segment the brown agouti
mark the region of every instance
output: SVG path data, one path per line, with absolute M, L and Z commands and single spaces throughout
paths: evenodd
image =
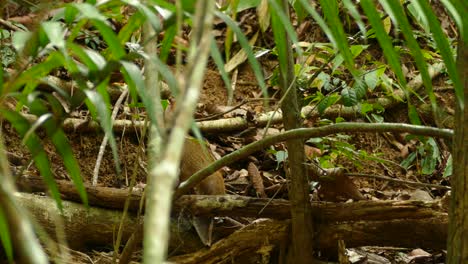
M 184 148 L 181 160 L 180 171 L 180 182 L 187 180 L 192 175 L 215 161 L 215 160 L 208 147 L 205 143 L 201 143 L 199 140 L 189 137 L 185 141 Z M 194 193 L 197 194 L 218 195 L 225 194 L 225 186 L 223 177 L 219 170 L 206 178 L 194 188 Z M 201 145 L 205 144 L 205 146 Z
M 213 156 L 205 143 L 191 137 L 187 137 L 185 141 L 184 148 L 181 160 L 180 171 L 180 182 L 187 180 L 192 175 L 215 161 Z M 218 171 L 206 178 L 196 186 L 194 188 L 194 193 L 201 195 L 220 195 L 225 194 L 225 190 L 224 179 L 221 173 Z M 206 245 L 210 246 L 212 242 L 213 219 L 208 217 L 193 217 L 192 223 L 202 242 Z

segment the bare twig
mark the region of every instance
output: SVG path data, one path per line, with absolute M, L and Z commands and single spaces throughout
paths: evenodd
M 92 181 L 92 185 L 96 187 L 98 179 L 100 164 L 101 166 L 102 159 L 104 155 L 106 146 L 108 141 L 108 134 L 106 134 L 103 139 L 99 149 L 98 155 L 96 161 L 95 167 L 93 173 Z M 121 93 L 121 94 L 114 107 L 111 118 L 113 123 L 114 122 L 118 113 L 119 108 L 128 93 L 128 88 Z
M 397 183 L 402 184 L 419 187 L 423 187 L 439 189 L 449 190 L 452 189 L 448 186 L 444 186 L 436 184 L 423 183 L 403 180 L 392 178 L 380 175 L 371 174 L 355 173 L 345 173 L 345 175 L 353 177 L 371 178 L 388 181 Z
M 429 127 L 412 125 L 397 123 L 381 123 L 377 124 L 363 123 L 347 123 L 342 123 L 315 128 L 305 128 L 292 130 L 279 134 L 268 137 L 259 141 L 254 142 L 225 156 L 206 168 L 196 173 L 186 181 L 180 184 L 175 196 L 178 197 L 192 188 L 201 181 L 222 167 L 244 158 L 271 145 L 284 141 L 290 138 L 302 138 L 323 137 L 332 134 L 346 132 L 351 133 L 362 132 L 379 133 L 388 132 L 401 133 L 406 132 L 411 134 L 438 137 L 451 140 L 453 136 L 453 131 L 448 129 L 441 129 Z

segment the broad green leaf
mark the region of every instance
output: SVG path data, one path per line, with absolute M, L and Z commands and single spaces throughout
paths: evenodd
M 9 92 L 13 92 L 15 91 L 25 84 L 32 83 L 36 83 L 41 78 L 46 76 L 53 70 L 63 65 L 63 56 L 58 52 L 54 52 L 46 59 L 41 63 L 33 66 L 27 70 L 22 72 L 19 77 L 15 79 L 15 82 L 11 84 Z
M 150 2 L 158 7 L 160 7 L 162 9 L 164 9 L 169 12 L 176 12 L 176 8 L 173 2 L 172 1 L 170 2 L 166 0 L 151 0 Z M 159 13 L 159 8 L 158 10 Z
M 210 50 L 211 56 L 217 67 L 219 71 L 227 90 L 228 98 L 228 104 L 231 104 L 233 97 L 233 92 L 230 79 L 224 67 L 224 62 L 222 58 L 222 56 L 214 40 L 212 40 L 211 43 L 211 48 Z
M 237 4 L 236 8 L 236 12 L 240 12 L 248 9 L 256 7 L 260 4 L 261 0 L 238 0 L 239 3 Z M 231 8 L 230 6 L 227 10 L 232 12 Z
M 299 22 L 301 22 L 307 17 L 308 13 L 303 7 L 301 2 L 297 0 L 290 0 L 291 3 L 292 1 L 292 6 L 297 16 Z
M 366 14 L 368 19 L 374 30 L 378 41 L 383 51 L 385 57 L 388 63 L 394 72 L 400 84 L 405 92 L 406 96 L 408 96 L 407 86 L 405 77 L 402 70 L 400 61 L 399 56 L 395 51 L 392 45 L 392 41 L 386 32 L 378 12 L 372 0 L 362 0 L 361 5 L 363 9 Z
M 320 72 L 313 82 L 311 83 L 311 87 L 316 87 L 320 90 L 324 87 L 328 87 L 331 82 L 331 78 L 330 75 L 324 72 Z
M 136 65 L 130 62 L 125 61 L 121 61 L 121 63 L 123 70 L 122 72 L 125 80 L 131 90 L 137 91 L 143 103 L 147 109 L 147 112 L 149 116 L 150 121 L 158 127 L 159 127 L 157 120 L 153 113 L 155 113 L 152 101 L 148 94 L 143 78 L 141 71 Z M 156 58 L 152 58 L 154 62 Z
M 106 62 L 104 58 L 98 53 L 94 51 L 84 47 L 77 45 L 73 43 L 69 43 L 67 46 L 72 53 L 73 54 L 79 58 L 81 62 L 85 64 L 89 70 L 90 73 L 97 73 L 101 70 L 103 70 L 106 64 Z M 89 79 L 93 79 L 92 77 Z
M 383 123 L 384 122 L 384 118 L 380 115 L 379 115 L 372 113 L 371 115 L 373 122 L 379 123 Z
M 93 65 L 93 68 L 91 69 L 98 71 L 104 69 L 106 65 L 106 61 L 102 55 L 94 50 L 88 48 L 84 48 L 83 50 L 91 61 L 90 65 Z M 94 65 L 95 65 L 96 68 L 94 68 Z
M 426 155 L 423 157 L 422 162 L 422 174 L 428 175 L 433 173 L 435 171 L 438 159 L 439 159 L 439 150 L 437 144 L 433 138 L 429 138 L 426 144 L 427 144 L 426 150 L 427 150 Z
M 118 157 L 117 147 L 113 133 L 113 126 L 110 112 L 109 105 L 100 93 L 94 90 L 85 89 L 84 91 L 88 99 L 89 99 L 96 109 L 97 114 L 99 118 L 100 124 L 103 130 L 108 137 L 109 141 L 112 151 L 115 165 L 117 173 L 120 177 L 121 170 L 120 163 Z M 103 82 L 99 85 L 101 85 L 105 88 L 107 82 Z M 101 88 L 97 87 L 98 91 Z
M 452 176 L 453 168 L 453 160 L 452 155 L 450 155 L 447 161 L 446 165 L 444 169 L 443 176 L 445 178 L 451 176 Z
M 52 124 L 51 130 L 47 129 L 48 136 L 51 140 L 64 163 L 65 167 L 66 168 L 82 201 L 85 206 L 88 206 L 88 199 L 86 191 L 81 175 L 80 171 L 80 167 L 73 153 L 72 148 L 64 132 L 61 128 L 55 128 L 55 124 Z
M 293 28 L 291 20 L 289 18 L 278 4 L 276 0 L 268 0 L 269 4 L 270 4 L 269 7 L 273 10 L 274 10 L 275 14 L 277 17 L 271 19 L 279 19 L 285 31 L 291 40 L 291 41 L 295 48 L 298 57 L 301 57 L 303 52 L 301 48 L 298 44 L 299 43 L 295 29 Z
M 92 20 L 100 21 L 103 22 L 107 22 L 107 17 L 101 14 L 101 12 L 94 6 L 88 3 L 76 3 L 72 4 L 72 6 L 79 10 L 82 17 Z
M 12 43 L 13 47 L 19 52 L 23 52 L 24 49 L 27 43 L 29 43 L 29 41 L 31 41 L 34 34 L 32 32 L 24 31 L 18 31 L 13 34 Z
M 319 102 L 317 105 L 317 109 L 321 115 L 322 114 L 323 114 L 326 109 L 332 105 L 333 105 L 339 100 L 339 96 L 336 94 L 330 94 L 332 95 L 328 95 L 321 100 Z
M 355 91 L 356 95 L 358 101 L 365 97 L 367 94 L 367 87 L 365 83 L 362 79 L 363 78 L 356 78 L 354 83 L 352 89 L 353 90 Z
M 173 43 L 175 38 L 177 34 L 177 29 L 175 24 L 165 30 L 164 37 L 161 43 L 161 47 L 159 53 L 160 60 L 163 62 L 166 62 L 169 55 L 173 46 Z
M 354 60 L 349 47 L 346 34 L 345 34 L 341 20 L 339 14 L 338 2 L 334 1 L 320 0 L 321 6 L 325 17 L 327 22 L 330 27 L 333 38 L 336 42 L 334 43 L 335 47 L 339 49 L 340 53 L 343 57 L 346 65 L 348 69 L 355 78 L 357 75 L 356 69 L 354 65 Z
M 51 44 L 58 48 L 62 50 L 65 49 L 65 32 L 62 26 L 59 22 L 47 22 L 47 21 L 41 23 L 41 27 L 44 31 L 48 38 L 50 43 Z
M 63 209 L 62 203 L 59 191 L 53 176 L 51 169 L 51 165 L 41 142 L 38 136 L 33 132 L 29 132 L 31 127 L 28 120 L 27 120 L 17 112 L 8 110 L 3 110 L 2 115 L 5 119 L 9 121 L 21 137 L 24 143 L 30 152 L 36 166 L 44 180 L 45 183 L 49 190 L 51 197 L 55 200 L 59 210 Z
M 256 59 L 253 51 L 246 37 L 238 26 L 235 21 L 234 21 L 228 16 L 220 12 L 215 12 L 216 16 L 220 18 L 233 30 L 237 37 L 242 48 L 246 53 L 250 64 L 254 72 L 256 78 L 265 98 L 267 98 L 267 90 L 262 71 L 259 63 Z
M 407 9 L 412 16 L 424 30 L 424 31 L 428 32 L 430 31 L 429 24 L 429 23 L 426 17 L 425 12 L 428 10 L 424 11 L 422 8 L 416 1 L 413 1 L 413 2 L 407 5 Z M 428 1 L 426 0 L 425 0 L 423 1 Z
M 407 170 L 408 170 L 413 163 L 416 158 L 417 154 L 417 152 L 411 152 L 406 159 L 403 160 L 400 164 L 401 167 Z
M 408 107 L 408 116 L 411 124 L 416 125 L 421 125 L 421 121 L 419 117 L 419 115 L 415 106 L 411 104 L 409 104 Z
M 400 3 L 394 1 L 390 1 L 386 0 L 396 17 L 400 26 L 400 28 L 406 40 L 406 43 L 409 48 L 417 66 L 420 71 L 421 76 L 429 98 L 430 100 L 433 113 L 436 114 L 437 108 L 437 104 L 435 96 L 432 85 L 432 79 L 430 78 L 427 65 L 417 41 L 414 37 L 410 24 L 404 11 Z
M 463 97 L 463 85 L 461 82 L 457 73 L 457 68 L 456 63 L 452 55 L 450 45 L 446 35 L 444 33 L 440 24 L 439 19 L 434 13 L 431 8 L 429 4 L 425 1 L 418 0 L 414 3 L 419 6 L 422 11 L 421 15 L 425 17 L 429 25 L 430 30 L 442 57 L 443 61 L 444 59 L 445 66 L 450 77 L 454 84 L 456 96 L 460 104 Z
M 343 105 L 346 106 L 354 106 L 358 104 L 358 100 L 357 95 L 355 90 L 351 88 L 346 87 L 342 90 L 341 94 L 343 101 Z
M 361 114 L 366 115 L 368 113 L 373 111 L 374 109 L 373 104 L 366 103 L 362 103 L 360 109 Z
M 156 33 L 158 33 L 162 31 L 162 26 L 156 12 L 154 12 L 146 5 L 142 4 L 142 2 L 137 0 L 124 0 L 124 2 L 136 8 L 139 12 L 145 16 L 148 21 L 149 21 Z M 143 24 L 139 24 L 140 26 Z
M 135 12 L 128 20 L 127 22 L 119 32 L 118 35 L 118 39 L 120 40 L 120 44 L 123 45 L 127 42 L 130 38 L 143 24 L 145 20 L 145 17 L 139 12 Z
M 13 247 L 10 234 L 8 220 L 6 216 L 3 211 L 2 207 L 0 207 L 0 240 L 4 250 L 4 252 L 7 258 L 9 263 L 14 263 L 13 258 Z
M 373 91 L 381 81 L 381 77 L 384 73 L 386 69 L 386 67 L 384 66 L 376 69 L 374 69 L 364 74 L 364 80 L 367 86 L 370 91 Z
M 117 36 L 112 29 L 112 28 L 107 25 L 107 23 L 103 22 L 100 20 L 93 20 L 93 23 L 100 33 L 106 42 L 108 46 L 108 48 L 107 52 L 110 52 L 108 59 L 111 60 L 118 60 L 125 56 L 127 54 L 126 53 Z
M 38 116 L 49 114 L 49 110 L 46 101 L 38 97 L 42 95 L 40 92 L 34 91 L 25 95 L 27 96 L 27 101 L 26 105 L 27 105 L 29 109 L 31 114 Z
M 63 17 L 65 22 L 66 23 L 70 25 L 70 24 L 74 23 L 76 18 L 79 13 L 79 10 L 75 7 L 71 5 L 66 5 L 64 11 Z
M 355 58 L 361 54 L 363 50 L 367 48 L 369 46 L 367 45 L 353 45 L 350 47 L 351 53 L 353 58 Z M 344 62 L 344 58 L 341 52 L 336 55 L 335 59 L 333 59 L 332 64 L 333 64 L 332 71 L 333 72 Z
M 351 15 L 358 26 L 361 32 L 362 37 L 363 36 L 366 36 L 367 32 L 366 26 L 364 23 L 361 18 L 361 15 L 357 9 L 354 3 L 350 0 L 344 0 L 343 3 L 344 7 L 348 10 L 349 14 Z

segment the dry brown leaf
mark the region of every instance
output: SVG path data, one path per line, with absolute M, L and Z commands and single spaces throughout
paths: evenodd
M 250 179 L 251 182 L 255 190 L 258 197 L 262 198 L 266 198 L 267 196 L 265 192 L 263 181 L 263 180 L 259 171 L 256 165 L 252 162 L 251 161 L 248 165 L 248 171 Z

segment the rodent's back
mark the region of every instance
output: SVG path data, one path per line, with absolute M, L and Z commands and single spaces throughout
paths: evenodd
M 215 159 L 211 153 L 207 146 L 203 146 L 201 142 L 194 138 L 186 138 L 185 140 L 180 169 L 180 180 L 183 181 L 187 180 L 188 178 L 196 172 L 204 168 L 215 161 Z M 194 188 L 195 194 L 220 195 L 225 194 L 225 189 L 224 180 L 222 174 L 218 171 L 217 171 L 206 178 Z M 205 151 L 203 148 L 205 147 Z

